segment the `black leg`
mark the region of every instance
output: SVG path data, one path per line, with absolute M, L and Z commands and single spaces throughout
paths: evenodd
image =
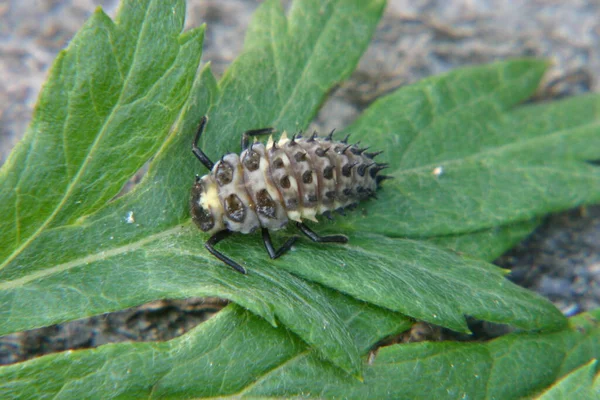
M 320 236 L 317 234 L 304 224 L 300 222 L 296 222 L 296 226 L 300 229 L 300 231 L 312 240 L 312 241 L 322 243 L 328 242 L 337 243 L 348 243 L 348 238 L 343 235 L 336 235 Z
M 265 247 L 271 259 L 275 259 L 278 258 L 290 249 L 298 238 L 298 236 L 293 236 L 287 240 L 281 248 L 276 251 L 275 250 L 272 243 L 269 231 L 267 228 L 262 228 L 262 236 Z
M 270 134 L 275 132 L 275 128 L 260 128 L 262 129 L 249 130 L 245 132 L 242 134 L 241 145 L 241 149 L 242 151 L 246 150 L 249 146 L 250 142 L 250 137 L 263 135 Z
M 224 239 L 230 236 L 233 232 L 228 230 L 224 230 L 216 233 L 205 243 L 205 246 L 208 251 L 217 258 L 237 271 L 243 274 L 247 273 L 246 269 L 237 263 L 221 253 L 213 247 Z
M 205 155 L 199 147 L 198 149 L 198 143 L 201 136 L 203 132 L 208 119 L 207 116 L 203 116 L 200 122 L 200 124 L 192 144 L 192 152 L 204 166 L 210 170 L 212 170 L 214 163 Z

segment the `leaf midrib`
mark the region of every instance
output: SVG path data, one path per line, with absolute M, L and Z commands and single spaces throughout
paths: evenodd
M 111 110 L 110 115 L 106 119 L 99 133 L 96 137 L 87 156 L 77 172 L 68 186 L 62 198 L 51 213 L 35 232 L 34 232 L 11 253 L 0 266 L 0 271 L 8 265 L 46 229 L 50 225 L 66 203 L 81 177 L 85 171 L 88 164 L 93 159 L 92 155 L 96 152 L 99 143 L 106 134 L 107 125 L 115 118 L 115 110 L 118 110 L 124 95 L 127 84 L 139 54 L 139 46 L 140 38 L 145 34 L 148 24 L 144 24 L 136 39 L 134 55 L 126 78 L 123 83 L 123 88 L 117 101 Z M 143 20 L 145 21 L 150 8 L 147 4 Z M 64 128 L 63 130 L 63 138 L 64 136 Z
M 569 131 L 587 128 L 600 128 L 600 121 L 596 121 L 585 124 L 571 127 L 565 129 L 556 131 L 550 134 L 538 136 L 504 144 L 504 145 L 489 148 L 468 156 L 460 158 L 446 160 L 406 169 L 398 170 L 391 174 L 398 176 L 406 174 L 421 174 L 426 171 L 428 175 L 436 168 L 441 166 L 444 167 L 450 165 L 473 162 L 488 158 L 493 160 L 492 156 L 500 156 L 502 152 L 529 146 L 538 142 L 543 144 L 555 137 L 563 135 L 569 135 Z M 532 165 L 526 164 L 524 167 L 538 167 L 541 165 Z M 580 160 L 574 158 L 566 161 L 575 161 L 584 162 Z M 515 164 L 515 168 L 524 166 L 521 164 Z M 513 165 L 509 165 L 511 168 Z
M 185 225 L 180 224 L 175 227 L 152 235 L 147 236 L 137 241 L 129 243 L 125 245 L 108 250 L 104 250 L 99 252 L 48 268 L 31 273 L 23 277 L 8 281 L 0 282 L 0 290 L 6 290 L 13 289 L 40 278 L 46 277 L 56 273 L 65 271 L 78 266 L 92 263 L 100 260 L 104 260 L 126 253 L 140 249 L 145 245 L 149 243 L 169 236 L 178 234 L 183 230 Z
M 305 358 L 311 355 L 314 352 L 309 348 L 298 352 L 288 359 L 275 366 L 271 369 L 265 372 L 257 379 L 247 385 L 240 390 L 236 393 L 229 394 L 229 396 L 242 396 L 246 393 L 257 387 L 271 376 L 276 374 L 276 373 L 284 368 L 288 365 L 292 364 L 300 359 Z
M 406 118 L 406 121 L 410 123 L 416 133 L 407 144 L 399 157 L 398 165 L 400 165 L 418 138 L 422 137 L 424 132 L 433 125 L 459 110 L 470 108 L 474 108 L 475 105 L 487 100 L 495 98 L 495 95 L 512 86 L 511 82 L 524 80 L 528 81 L 530 77 L 535 72 L 531 71 L 527 72 L 514 79 L 509 79 L 503 78 L 501 83 L 491 91 L 482 93 L 470 99 L 466 102 L 461 102 L 454 101 L 455 106 L 445 110 L 435 116 L 418 130 L 410 118 Z M 425 95 L 429 104 L 433 109 L 435 103 L 431 100 L 433 95 L 431 92 L 432 85 L 428 81 L 428 85 L 423 85 L 420 89 Z M 504 105 L 500 102 L 493 100 L 492 104 L 499 114 L 501 114 L 511 108 L 511 106 Z

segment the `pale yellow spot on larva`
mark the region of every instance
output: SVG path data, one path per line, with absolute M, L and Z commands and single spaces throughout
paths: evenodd
M 314 208 L 303 208 L 302 211 L 302 218 L 304 218 L 314 222 L 319 222 L 316 218 L 316 209 Z
M 200 204 L 203 208 L 208 209 L 220 208 L 221 206 L 218 194 L 217 186 L 214 184 L 210 184 L 212 185 L 208 185 L 207 192 L 202 195 L 201 199 Z
M 290 185 L 291 188 L 295 188 L 297 191 L 298 186 L 297 179 L 296 181 L 295 177 L 290 175 L 289 177 Z M 286 166 L 290 164 L 288 159 L 284 160 L 284 165 L 286 165 Z M 287 165 L 286 162 L 286 161 L 288 162 Z
M 281 147 L 283 147 L 289 140 L 287 136 L 287 132 L 285 131 L 284 131 L 281 136 L 278 142 L 278 145 Z
M 267 142 L 266 147 L 267 149 L 271 149 L 272 148 L 274 143 L 272 135 L 270 135 Z
M 302 214 L 298 211 L 287 211 L 288 218 L 294 221 L 301 222 L 302 222 L 301 215 Z

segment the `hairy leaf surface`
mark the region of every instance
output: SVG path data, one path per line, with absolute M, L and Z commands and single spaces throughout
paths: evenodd
M 527 221 L 550 212 L 600 201 L 600 169 L 589 162 L 600 159 L 600 96 L 590 95 L 544 104 L 513 107 L 530 96 L 537 86 L 546 64 L 538 61 L 523 60 L 465 69 L 443 76 L 430 78 L 396 92 L 375 102 L 347 131 L 373 148 L 383 148 L 390 166 L 387 173 L 394 178 L 386 183 L 377 206 L 369 209 L 368 217 L 356 213 L 343 223 L 346 228 L 373 231 L 396 237 L 415 237 L 446 236 L 492 229 L 505 224 Z
M 124 343 L 104 346 L 98 349 L 69 352 L 47 356 L 20 364 L 0 368 L 0 388 L 9 396 L 17 395 L 23 398 L 74 398 L 83 397 L 206 398 L 214 396 L 288 398 L 292 397 L 329 398 L 495 398 L 510 399 L 528 397 L 551 387 L 557 378 L 566 377 L 559 385 L 573 384 L 567 381 L 580 378 L 577 368 L 583 369 L 586 382 L 596 369 L 596 364 L 589 361 L 599 356 L 600 342 L 599 313 L 586 314 L 573 318 L 569 327 L 558 332 L 543 334 L 521 333 L 509 335 L 486 343 L 469 343 L 451 342 L 400 344 L 382 348 L 364 360 L 364 381 L 359 381 L 322 360 L 283 328 L 273 328 L 260 319 L 235 307 L 230 308 L 181 337 L 164 343 Z M 365 304 L 361 309 L 369 315 L 365 322 L 363 312 L 341 307 L 340 314 L 363 352 L 378 339 L 403 327 L 394 323 L 391 313 L 378 311 Z M 358 305 L 343 299 L 342 304 Z
M 183 0 L 170 4 L 158 1 L 144 2 L 124 2 L 120 16 L 114 23 L 101 10 L 97 11 L 72 41 L 68 50 L 61 52 L 53 67 L 46 85 L 41 93 L 29 130 L 0 171 L 0 200 L 3 204 L 0 222 L 0 270 L 5 268 L 18 257 L 47 230 L 80 223 L 80 218 L 97 210 L 118 193 L 126 181 L 156 152 L 171 128 L 189 94 L 201 52 L 203 28 L 181 34 L 185 10 Z
M 576 369 L 558 381 L 537 398 L 541 400 L 557 400 L 570 398 L 585 399 L 593 399 L 598 398 L 599 393 L 594 391 L 593 382 L 593 378 L 597 371 L 598 360 L 593 360 L 588 363 Z

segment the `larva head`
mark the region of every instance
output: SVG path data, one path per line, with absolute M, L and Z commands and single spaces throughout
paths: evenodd
M 205 175 L 204 177 L 197 179 L 191 190 L 190 203 L 190 211 L 192 219 L 201 230 L 205 232 L 215 232 L 223 229 L 223 223 L 222 221 L 223 211 L 219 201 L 216 183 L 211 179 L 209 175 Z

